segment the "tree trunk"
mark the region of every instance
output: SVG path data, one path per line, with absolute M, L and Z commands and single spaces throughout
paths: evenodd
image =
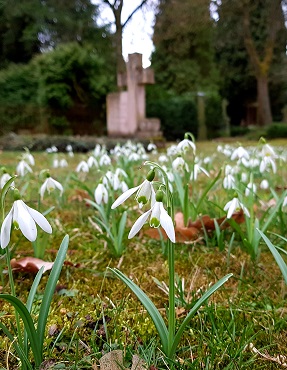
M 269 92 L 268 77 L 263 75 L 259 75 L 258 77 L 257 75 L 257 94 L 258 112 L 258 116 L 259 124 L 263 126 L 270 125 L 272 122 L 272 118 L 271 107 L 270 103 Z

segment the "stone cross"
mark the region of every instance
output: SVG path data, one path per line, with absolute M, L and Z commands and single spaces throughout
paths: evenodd
M 107 124 L 108 136 L 117 137 L 140 137 L 151 138 L 161 136 L 160 127 L 160 120 L 153 118 L 145 118 L 145 112 L 146 108 L 145 101 L 145 85 L 150 84 L 154 84 L 154 74 L 151 68 L 144 69 L 142 66 L 142 54 L 136 53 L 132 54 L 129 54 L 128 58 L 126 74 L 119 74 L 117 83 L 119 88 L 127 88 L 127 90 L 111 93 L 107 95 Z

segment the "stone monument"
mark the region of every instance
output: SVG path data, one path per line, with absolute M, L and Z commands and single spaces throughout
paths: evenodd
M 129 54 L 127 63 L 126 64 L 127 69 L 125 74 L 118 75 L 118 87 L 122 89 L 127 88 L 125 90 L 114 93 L 107 94 L 107 124 L 108 136 L 113 137 L 128 137 L 147 138 L 151 139 L 160 137 L 162 134 L 160 131 L 160 123 L 159 119 L 153 118 L 145 118 L 146 109 L 145 100 L 145 85 L 150 84 L 154 84 L 154 71 L 150 68 L 143 69 L 142 64 L 142 54 L 136 53 L 132 54 Z

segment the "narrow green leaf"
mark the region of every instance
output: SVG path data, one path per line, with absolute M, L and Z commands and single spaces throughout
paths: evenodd
M 171 349 L 170 353 L 168 355 L 171 359 L 174 355 L 177 347 L 179 343 L 183 333 L 186 327 L 194 315 L 198 310 L 212 294 L 218 290 L 233 274 L 228 274 L 213 285 L 209 290 L 204 293 L 202 297 L 198 300 L 189 312 L 176 333 L 174 339 Z
M 13 344 L 14 347 L 18 355 L 21 360 L 22 364 L 25 364 L 28 368 L 29 370 L 33 370 L 33 368 L 30 362 L 22 348 L 19 345 L 12 334 L 5 325 L 0 322 L 0 327 L 4 333 Z
M 127 213 L 125 210 L 121 218 L 118 228 L 118 233 L 117 238 L 118 246 L 120 247 L 122 243 L 123 235 L 124 235 L 125 227 L 127 219 Z
M 281 206 L 285 197 L 286 197 L 287 193 L 286 191 L 285 191 L 276 203 L 275 207 L 272 207 L 272 211 L 263 226 L 261 226 L 261 230 L 263 234 L 264 233 L 268 227 L 272 220 L 274 220 L 276 214 L 278 210 Z
M 53 206 L 51 207 L 45 211 L 41 213 L 45 216 L 47 215 L 55 209 L 55 206 Z
M 199 213 L 199 211 L 201 204 L 206 198 L 207 193 L 208 193 L 218 180 L 220 178 L 222 170 L 221 172 L 221 169 L 218 173 L 218 174 L 208 185 L 205 189 L 198 202 L 196 206 L 197 213 Z
M 257 230 L 263 239 L 273 255 L 281 271 L 286 284 L 287 284 L 287 266 L 285 262 L 279 253 L 276 248 L 269 239 L 263 232 L 258 229 Z
M 44 267 L 42 266 L 35 277 L 28 296 L 26 304 L 26 307 L 29 313 L 31 313 L 32 306 L 37 289 L 42 276 L 43 275 Z M 24 331 L 24 352 L 27 353 L 28 353 L 28 337 L 26 329 Z
M 46 324 L 52 299 L 58 279 L 65 259 L 68 247 L 69 241 L 69 237 L 70 236 L 66 235 L 63 240 L 61 244 L 57 255 L 54 264 L 47 282 L 42 302 L 40 308 L 37 329 L 38 338 L 41 354 L 42 356 L 43 348 L 44 336 L 45 332 Z
M 0 294 L 0 299 L 3 299 L 7 301 L 13 305 L 22 319 L 30 342 L 35 361 L 36 366 L 40 366 L 40 365 L 42 361 L 42 355 L 40 347 L 40 344 L 38 340 L 36 331 L 31 317 L 29 312 L 24 304 L 17 298 L 9 294 Z
M 100 214 L 102 218 L 104 223 L 107 224 L 108 224 L 108 220 L 106 216 L 106 213 L 103 207 L 95 202 L 89 199 L 86 199 L 84 200 L 95 208 L 97 209 Z
M 131 280 L 120 271 L 117 269 L 111 269 L 109 268 L 112 272 L 128 286 L 141 302 L 146 309 L 153 321 L 161 340 L 163 352 L 167 355 L 168 345 L 168 331 L 163 319 L 161 315 L 156 307 L 146 294 Z

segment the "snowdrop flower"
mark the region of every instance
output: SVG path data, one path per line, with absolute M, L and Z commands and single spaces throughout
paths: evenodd
M 4 220 L 1 229 L 1 236 L 0 243 L 2 249 L 6 248 L 10 241 L 10 236 L 12 224 L 17 228 L 19 228 L 25 237 L 32 242 L 36 240 L 37 236 L 37 230 L 36 223 L 46 232 L 50 234 L 53 232 L 51 226 L 45 217 L 39 212 L 31 208 L 25 204 L 22 200 L 19 199 L 14 201 L 13 206 Z M 13 191 L 16 192 L 16 190 Z
M 226 189 L 233 189 L 235 188 L 235 184 L 236 184 L 234 176 L 231 174 L 227 174 L 223 180 L 223 188 Z
M 111 164 L 111 159 L 107 154 L 103 154 L 99 160 L 99 165 L 101 166 L 105 166 L 103 165 L 107 166 Z
M 262 158 L 259 168 L 259 170 L 262 174 L 266 169 L 267 171 L 270 166 L 271 166 L 272 170 L 274 174 L 277 172 L 277 167 L 273 157 L 267 156 L 266 156 Z
M 120 176 L 118 177 L 122 176 L 126 178 L 128 177 L 127 173 L 122 169 L 121 168 L 117 168 L 115 172 L 115 175 Z
M 250 193 L 255 194 L 257 189 L 257 188 L 255 184 L 250 182 L 246 187 L 245 192 L 245 196 L 249 196 Z
M 100 144 L 96 144 L 96 145 L 93 152 L 95 157 L 96 157 L 100 156 L 103 152 L 102 153 L 102 148 Z
M 224 211 L 228 211 L 227 214 L 226 218 L 228 219 L 232 217 L 233 213 L 241 209 L 242 209 L 245 215 L 249 217 L 250 217 L 250 215 L 248 209 L 239 201 L 237 197 L 235 197 L 225 205 L 224 210 Z
M 261 189 L 266 190 L 269 188 L 269 184 L 268 180 L 264 179 L 263 179 L 260 184 L 261 185 L 259 185 Z
M 118 175 L 116 174 L 114 174 L 113 177 L 112 186 L 115 191 L 119 189 L 120 187 L 120 183 L 121 183 Z
M 243 172 L 241 174 L 241 182 L 242 182 L 246 183 L 248 179 L 248 177 L 247 173 Z
M 260 163 L 260 160 L 257 158 L 251 158 L 249 161 L 249 167 L 252 168 L 258 167 Z
M 87 163 L 88 162 L 82 161 L 78 164 L 78 165 L 76 169 L 76 172 L 89 172 L 89 167 Z
M 217 151 L 221 153 L 223 152 L 223 146 L 219 144 L 217 147 Z
M 130 239 L 136 235 L 140 230 L 146 222 L 150 216 L 150 221 L 149 223 L 151 227 L 157 228 L 161 226 L 165 231 L 169 239 L 175 244 L 175 231 L 172 219 L 168 214 L 166 210 L 164 209 L 162 201 L 163 197 L 163 193 L 160 189 L 156 195 L 156 199 L 155 203 L 152 208 L 140 216 L 135 223 L 129 233 L 128 238 Z
M 224 172 L 225 170 L 225 175 L 232 174 L 234 173 L 234 167 L 228 164 L 225 166 L 225 168 Z
M 113 209 L 117 207 L 121 204 L 133 194 L 136 192 L 136 199 L 138 203 L 140 208 L 144 205 L 148 203 L 151 198 L 152 203 L 153 205 L 155 194 L 155 192 L 153 188 L 152 182 L 155 176 L 155 172 L 153 168 L 148 174 L 147 177 L 142 184 L 136 187 L 134 187 L 126 191 L 121 195 L 118 197 L 116 201 L 112 204 L 111 208 Z
M 4 169 L 4 172 L 0 179 L 0 189 L 4 189 L 3 188 L 7 182 L 11 179 L 11 176 L 7 173 L 6 173 Z M 11 186 L 14 186 L 14 182 L 12 182 Z
M 178 143 L 177 148 L 178 153 L 184 153 L 190 149 L 192 149 L 193 153 L 194 154 L 195 154 L 196 148 L 195 143 L 192 141 L 188 139 L 185 139 Z
M 16 168 L 16 171 L 19 176 L 23 176 L 27 173 L 29 172 L 31 173 L 33 172 L 31 168 L 28 163 L 24 160 L 21 160 L 18 164 Z
M 242 158 L 249 159 L 249 154 L 247 150 L 241 146 L 240 146 L 234 150 L 231 156 L 231 160 L 234 160 L 238 158 L 240 161 Z
M 60 182 L 57 181 L 51 177 L 47 174 L 48 177 L 46 179 L 42 185 L 40 189 L 41 200 L 42 199 L 43 199 L 45 191 L 47 190 L 50 195 L 50 192 L 56 189 L 56 188 L 60 190 L 60 195 L 61 197 L 64 189 Z
M 132 161 L 137 161 L 141 159 L 141 156 L 137 153 L 131 153 L 129 156 L 129 160 Z
M 203 172 L 205 175 L 209 177 L 209 173 L 204 168 L 199 165 L 200 164 L 195 163 L 194 166 L 193 171 L 191 173 L 190 180 L 197 180 L 198 174 L 199 172 Z
M 286 206 L 287 204 L 287 196 L 286 196 L 283 201 L 282 206 L 282 208 Z
M 167 148 L 167 155 L 170 156 L 177 155 L 178 153 L 177 145 L 171 145 L 171 146 Z
M 87 163 L 90 169 L 92 166 L 98 167 L 98 163 L 95 157 L 94 156 L 90 156 L 87 161 Z
M 62 159 L 59 161 L 59 165 L 61 168 L 68 167 L 68 163 L 67 163 L 66 159 L 62 158 L 64 159 Z
M 265 143 L 262 148 L 261 153 L 262 157 L 268 156 L 273 158 L 277 158 L 277 155 L 274 150 L 269 144 Z
M 30 163 L 30 165 L 34 166 L 35 165 L 35 161 L 33 156 L 30 152 L 28 148 L 25 147 L 24 150 L 25 148 L 25 152 L 22 156 L 22 159 Z
M 105 186 L 101 183 L 99 183 L 95 190 L 94 195 L 95 199 L 97 204 L 101 204 L 102 202 L 107 203 L 108 201 L 108 192 Z
M 172 162 L 172 166 L 173 170 L 180 172 L 183 172 L 185 169 L 188 173 L 189 169 L 189 168 L 187 164 L 183 158 L 182 157 L 178 157 Z
M 158 157 L 158 161 L 162 163 L 167 162 L 169 161 L 167 156 L 163 154 Z
M 72 157 L 74 156 L 73 149 L 72 145 L 68 144 L 66 147 L 66 151 L 67 151 L 69 156 Z
M 59 166 L 59 161 L 56 157 L 55 159 L 54 157 L 52 167 L 54 168 L 58 168 Z
M 212 160 L 211 157 L 208 156 L 204 158 L 203 161 L 204 164 L 208 164 L 211 163 Z
M 147 147 L 147 150 L 151 152 L 156 153 L 157 151 L 157 146 L 153 143 L 149 143 Z
M 128 186 L 125 181 L 121 181 L 120 186 L 120 188 L 122 192 L 126 192 L 128 190 Z

